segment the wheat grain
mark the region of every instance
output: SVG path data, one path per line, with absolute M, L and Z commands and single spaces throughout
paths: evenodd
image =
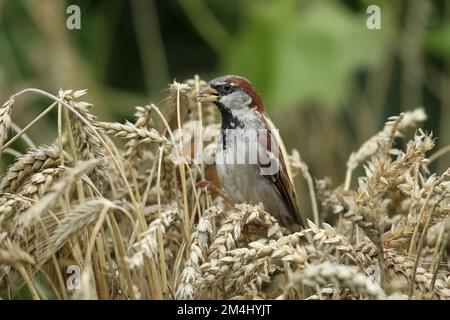
M 349 266 L 340 265 L 327 262 L 322 262 L 324 263 L 307 266 L 304 270 L 296 272 L 291 276 L 287 289 L 295 288 L 298 284 L 302 284 L 313 287 L 317 285 L 322 286 L 333 284 L 347 287 L 353 292 L 372 299 L 385 299 L 386 295 L 382 289 L 374 282 L 369 278 L 358 272 L 356 268 Z
M 157 234 L 158 231 L 164 235 L 167 229 L 171 227 L 180 217 L 179 216 L 178 211 L 173 204 L 171 207 L 161 212 L 161 216 L 153 220 L 150 224 L 148 228 L 145 232 L 141 234 L 141 240 L 133 244 L 134 253 L 132 257 L 127 258 L 127 262 L 131 269 L 143 265 L 143 258 L 144 254 L 150 257 L 157 259 L 158 257 Z
M 144 150 L 141 143 L 141 139 L 136 137 L 131 139 L 126 143 L 125 148 L 125 152 L 124 157 L 132 168 L 136 168 L 138 164 L 142 161 L 143 155 Z M 135 107 L 136 111 L 134 115 L 137 118 L 134 125 L 138 128 L 145 129 L 150 125 L 151 120 L 151 116 L 152 106 L 147 105 L 142 107 L 140 106 Z
M 104 122 L 96 122 L 96 126 L 101 129 L 105 131 L 105 133 L 111 135 L 122 138 L 129 139 L 136 139 L 140 142 L 170 143 L 163 137 L 153 128 L 149 129 L 140 128 L 133 124 L 129 122 L 125 124 Z
M 17 224 L 20 226 L 28 226 L 46 210 L 51 210 L 56 204 L 56 200 L 72 188 L 76 180 L 82 175 L 96 167 L 99 163 L 99 160 L 94 159 L 86 162 L 81 162 L 74 168 L 67 170 L 65 175 L 63 179 L 56 181 L 52 186 L 50 191 L 47 195 L 34 205 L 23 213 L 18 219 Z
M 86 202 L 75 207 L 63 217 L 53 232 L 49 236 L 48 241 L 39 245 L 46 249 L 44 250 L 37 260 L 41 263 L 45 262 L 50 256 L 60 248 L 72 237 L 78 234 L 87 226 L 96 221 L 103 208 L 108 207 L 114 207 L 114 204 L 108 200 L 103 198 L 93 198 Z
M 28 182 L 24 183 L 18 194 L 32 199 L 37 200 L 43 197 L 55 180 L 59 179 L 65 170 L 64 168 L 48 168 L 34 174 L 30 177 Z
M 98 165 L 89 174 L 93 181 L 98 183 L 101 188 L 106 181 L 108 161 L 106 156 L 106 152 L 99 138 L 94 133 L 91 126 L 87 126 L 78 116 L 70 112 L 69 117 L 71 129 L 75 143 L 76 153 L 80 160 L 85 160 L 98 159 L 99 161 Z M 79 90 L 75 91 L 67 90 L 66 91 L 60 90 L 59 97 L 68 103 L 88 122 L 92 125 L 96 122 L 96 117 L 89 112 L 89 109 L 92 105 L 88 103 L 75 100 L 87 94 L 87 90 Z
M 31 149 L 24 155 L 17 158 L 14 164 L 10 166 L 0 183 L 0 193 L 17 191 L 23 181 L 31 175 L 47 168 L 55 168 L 61 165 L 59 155 L 59 148 L 55 145 L 42 145 L 35 149 Z M 67 154 L 63 153 L 65 161 L 69 160 Z

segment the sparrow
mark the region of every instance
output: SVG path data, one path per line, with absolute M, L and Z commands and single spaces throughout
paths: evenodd
M 221 114 L 222 119 L 221 132 L 216 143 L 216 168 L 220 182 L 231 200 L 237 203 L 262 203 L 266 211 L 276 218 L 280 224 L 292 231 L 297 231 L 304 226 L 300 213 L 295 190 L 291 181 L 281 149 L 282 143 L 272 123 L 265 113 L 263 102 L 248 79 L 235 75 L 226 75 L 212 80 L 198 92 L 198 101 L 203 102 L 210 102 L 216 105 Z

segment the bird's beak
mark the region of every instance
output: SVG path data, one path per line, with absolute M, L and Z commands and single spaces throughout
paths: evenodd
M 198 92 L 197 97 L 197 99 L 201 102 L 207 102 L 207 101 L 211 102 L 215 102 L 219 100 L 219 94 L 217 90 L 208 85 Z

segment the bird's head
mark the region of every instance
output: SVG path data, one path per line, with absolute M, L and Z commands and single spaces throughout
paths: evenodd
M 255 110 L 261 113 L 264 113 L 264 107 L 261 98 L 247 79 L 243 77 L 234 75 L 228 75 L 211 80 L 198 94 L 198 99 L 201 101 L 209 101 L 215 103 L 222 113 L 227 112 L 236 113 L 240 113 L 252 110 Z

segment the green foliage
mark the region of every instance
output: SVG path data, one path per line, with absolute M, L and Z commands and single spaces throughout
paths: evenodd
M 437 57 L 445 58 L 450 61 L 450 21 L 432 30 L 428 33 L 425 42 L 425 46 L 428 52 Z
M 333 2 L 315 2 L 301 7 L 294 1 L 276 1 L 249 7 L 248 23 L 244 25 L 235 44 L 229 48 L 230 53 L 224 63 L 226 72 L 244 74 L 249 77 L 264 94 L 264 98 L 269 107 L 275 103 L 280 106 L 289 106 L 307 100 L 333 107 L 338 106 L 348 92 L 349 79 L 361 68 L 366 68 L 379 62 L 385 51 L 391 33 L 387 14 L 383 22 L 383 30 L 368 30 L 366 26 L 366 15 L 352 13 L 341 5 Z

